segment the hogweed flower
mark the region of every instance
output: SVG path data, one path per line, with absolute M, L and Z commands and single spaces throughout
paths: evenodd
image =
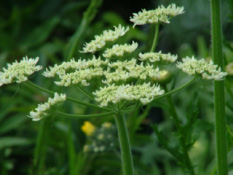
M 105 46 L 106 44 L 106 42 L 113 41 L 114 41 L 125 34 L 129 29 L 129 27 L 125 28 L 120 25 L 117 27 L 118 26 L 114 26 L 114 30 L 104 30 L 102 34 L 100 35 L 96 35 L 94 40 L 90 41 L 90 42 L 85 44 L 82 51 L 80 52 L 87 53 L 93 53 L 99 50 Z
M 149 83 L 145 83 L 141 85 L 128 85 L 130 84 L 122 85 L 117 86 L 119 85 L 112 84 L 108 86 L 103 87 L 93 93 L 96 97 L 95 100 L 100 103 L 100 106 L 106 106 L 110 103 L 116 104 L 117 103 L 123 100 L 132 101 L 139 101 L 144 105 L 150 103 L 154 98 L 155 97 L 164 94 L 164 90 L 161 90 L 159 85 L 156 86 Z
M 55 85 L 56 84 L 60 86 L 69 86 L 73 84 L 80 84 L 84 86 L 88 86 L 91 85 L 87 82 L 90 80 L 94 78 L 95 77 L 100 77 L 104 75 L 104 70 L 100 67 L 96 67 L 98 68 L 89 68 L 82 70 L 78 70 L 74 72 L 70 73 L 67 73 L 59 77 L 60 79 L 60 81 L 55 81 Z
M 143 9 L 143 10 L 137 13 L 133 13 L 133 17 L 130 17 L 130 21 L 134 23 L 134 27 L 137 25 L 143 25 L 149 23 L 161 23 L 159 22 L 166 23 L 170 23 L 169 19 L 170 20 L 173 17 L 184 13 L 184 7 L 176 7 L 176 5 L 175 4 L 171 4 L 167 7 L 162 6 L 164 5 L 159 6 L 157 9 L 153 10 L 147 10 Z
M 171 63 L 176 61 L 177 59 L 177 55 L 171 55 L 170 53 L 166 54 L 164 54 L 160 51 L 156 53 L 154 52 L 142 53 L 144 54 L 140 53 L 139 54 L 139 60 L 143 61 L 147 61 L 147 60 L 153 63 L 154 62 L 162 61 L 163 62 L 167 62 Z
M 109 58 L 113 56 L 117 56 L 120 57 L 124 55 L 126 53 L 131 53 L 135 51 L 138 46 L 138 43 L 137 43 L 133 41 L 131 45 L 129 44 L 124 44 L 120 45 L 116 44 L 112 46 L 114 47 L 110 48 L 109 48 L 104 52 L 103 56 L 107 58 Z
M 223 80 L 224 78 L 227 74 L 226 72 L 222 72 L 220 67 L 219 69 L 217 65 L 214 65 L 212 59 L 209 63 L 202 59 L 198 60 L 194 58 L 194 56 L 192 57 L 187 57 L 182 59 L 182 62 L 178 62 L 177 65 L 178 68 L 189 75 L 194 75 L 192 76 L 198 75 L 202 75 L 200 76 L 204 79 L 211 80 Z
M 140 65 L 136 64 L 136 62 L 132 61 L 128 61 L 133 64 L 130 65 L 127 61 L 123 62 L 122 63 L 119 67 L 118 66 L 114 72 L 109 72 L 111 71 L 105 72 L 105 74 L 106 80 L 102 80 L 103 83 L 109 84 L 113 82 L 124 81 L 131 78 L 145 80 L 149 78 L 160 79 L 162 75 L 161 72 L 158 67 L 156 68 L 155 68 L 151 65 L 144 66 L 142 62 Z M 125 63 L 127 64 L 124 64 Z
M 54 96 L 54 98 L 50 98 L 47 100 L 49 101 L 42 104 L 39 104 L 37 108 L 36 107 L 35 111 L 31 111 L 28 117 L 32 118 L 33 121 L 38 121 L 47 116 L 52 107 L 53 107 L 60 104 L 66 100 L 66 94 L 61 94 L 55 93 Z
M 17 60 L 11 64 L 7 64 L 7 68 L 3 68 L 3 72 L 0 72 L 0 86 L 2 86 L 4 84 L 8 84 L 16 82 L 16 83 L 20 83 L 28 80 L 28 76 L 32 74 L 37 71 L 41 70 L 42 68 L 42 66 L 36 66 L 37 62 L 39 61 L 39 57 L 33 58 L 29 58 L 26 56 L 27 57 L 23 57 L 23 58 L 19 63 Z
M 100 57 L 96 59 L 96 58 L 94 55 L 93 58 L 88 60 L 84 59 L 85 60 L 78 59 L 80 60 L 76 61 L 73 59 L 72 59 L 68 62 L 63 62 L 62 64 L 58 65 L 56 64 L 52 67 L 46 68 L 46 71 L 43 72 L 43 75 L 46 77 L 55 77 L 53 76 L 58 75 L 60 77 L 64 76 L 67 72 L 78 70 L 82 70 L 88 68 L 95 67 L 100 67 L 102 65 L 107 65 L 109 61 L 109 60 L 102 61 Z

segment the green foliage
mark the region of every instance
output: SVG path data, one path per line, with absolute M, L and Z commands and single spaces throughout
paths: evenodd
M 57 113 L 37 123 L 31 121 L 27 116 L 30 110 L 34 109 L 37 104 L 45 101 L 48 97 L 46 93 L 37 91 L 26 84 L 10 85 L 0 87 L 0 175 L 7 175 L 13 174 L 22 175 L 28 174 L 35 175 L 62 175 L 66 174 L 73 175 L 100 175 L 104 174 L 119 175 L 121 171 L 120 150 L 118 146 L 110 152 L 87 154 L 83 152 L 83 147 L 87 142 L 86 136 L 80 129 L 85 119 L 69 119 Z M 127 114 L 127 122 L 132 148 L 135 170 L 135 175 L 171 174 L 186 174 L 184 156 L 178 139 L 183 133 L 190 158 L 193 163 L 195 172 L 199 175 L 216 174 L 213 133 L 214 133 L 213 94 L 212 82 L 196 81 L 191 85 L 172 95 L 181 125 L 181 133 L 177 131 L 174 122 L 169 112 L 170 108 L 166 99 L 159 99 L 152 104 Z M 40 56 L 40 63 L 44 67 L 67 60 L 73 57 L 78 58 L 89 57 L 78 52 L 82 49 L 84 41 L 90 41 L 94 35 L 99 34 L 107 27 L 120 24 L 131 25 L 128 19 L 123 18 L 121 14 L 113 11 L 102 10 L 106 2 L 97 0 L 87 1 L 38 0 L 29 2 L 25 0 L 20 3 L 16 1 L 4 2 L 0 5 L 0 66 L 4 67 L 7 63 L 26 55 L 31 56 Z M 171 51 L 178 54 L 179 58 L 195 55 L 200 58 L 211 58 L 209 7 L 208 3 L 201 0 L 191 2 L 180 0 L 175 2 L 185 7 L 185 15 L 173 20 L 170 25 L 161 25 L 161 34 L 159 35 L 158 50 Z M 229 172 L 233 173 L 233 133 L 233 107 L 232 103 L 233 95 L 233 78 L 229 76 L 225 80 L 226 90 L 226 106 L 228 150 Z M 223 14 L 223 32 L 224 42 L 223 49 L 225 65 L 233 61 L 233 39 L 231 35 L 232 27 L 226 20 L 233 21 L 233 2 L 229 0 L 222 3 L 225 10 Z M 150 50 L 153 31 L 150 27 L 146 26 L 130 30 L 126 38 L 122 39 L 119 43 L 129 42 L 134 39 L 141 44 L 140 51 Z M 87 103 L 94 101 L 76 88 L 67 89 L 56 86 L 49 80 L 35 74 L 31 77 L 34 82 L 55 91 L 65 91 L 68 95 Z M 100 110 L 67 102 L 61 109 L 78 115 L 101 114 Z M 172 68 L 173 80 L 167 85 L 170 90 L 175 89 L 188 81 L 184 74 Z M 99 127 L 104 122 L 114 122 L 110 116 L 98 118 L 90 118 L 91 122 Z M 169 1 L 160 1 L 165 5 Z M 139 9 L 144 8 L 143 1 Z M 157 6 L 150 4 L 151 9 Z M 93 90 L 91 86 L 85 90 Z

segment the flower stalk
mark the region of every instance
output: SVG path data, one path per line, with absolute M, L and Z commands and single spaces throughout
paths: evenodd
M 119 112 L 115 115 L 115 119 L 118 131 L 118 134 L 120 145 L 121 150 L 122 164 L 123 175 L 132 175 L 134 174 L 133 165 L 132 155 L 131 150 L 129 138 L 127 127 L 125 119 L 125 118 L 126 117 Z
M 152 46 L 150 52 L 154 52 L 157 44 L 159 31 L 159 23 L 156 23 L 155 26 L 155 32 Z
M 219 175 L 227 175 L 228 173 L 227 162 L 227 150 L 226 129 L 225 108 L 224 87 L 224 81 L 214 81 L 214 99 L 215 125 L 216 143 L 217 165 L 217 171 Z M 211 0 L 211 6 L 212 38 L 212 56 L 215 64 L 217 64 L 222 70 L 223 68 L 222 47 L 222 40 L 221 36 L 222 34 L 221 29 L 220 8 L 220 0 Z

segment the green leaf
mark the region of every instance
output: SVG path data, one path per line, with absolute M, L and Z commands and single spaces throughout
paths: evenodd
M 43 24 L 32 31 L 26 38 L 22 43 L 22 48 L 23 50 L 32 47 L 36 46 L 42 43 L 48 38 L 55 27 L 58 23 L 59 22 L 59 18 L 57 17 L 55 17 L 47 21 Z
M 19 137 L 3 137 L 1 138 L 0 139 L 0 149 L 6 148 L 7 147 L 18 146 L 22 146 L 30 144 L 32 142 L 28 139 Z
M 0 123 L 0 134 L 2 134 L 11 130 L 18 128 L 27 118 L 25 115 L 17 115 L 13 116 L 8 116 L 10 117 L 4 120 L 4 121 Z

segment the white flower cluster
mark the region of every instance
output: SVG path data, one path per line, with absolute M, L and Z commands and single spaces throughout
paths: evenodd
M 97 60 L 95 56 L 93 56 L 93 58 L 89 60 L 85 60 L 78 59 L 80 60 L 76 61 L 73 59 L 68 62 L 63 62 L 62 64 L 58 65 L 56 64 L 52 67 L 47 68 L 45 72 L 43 72 L 43 75 L 46 77 L 55 77 L 53 76 L 58 75 L 60 77 L 64 76 L 67 72 L 68 70 L 68 72 L 72 70 L 80 70 L 92 67 L 100 67 L 102 65 L 107 65 L 109 61 L 109 60 L 102 61 L 100 57 Z
M 71 73 L 67 73 L 59 77 L 60 79 L 60 81 L 55 81 L 55 85 L 56 84 L 60 86 L 70 86 L 72 84 L 77 84 L 81 83 L 81 85 L 85 86 L 89 86 L 90 84 L 86 81 L 90 80 L 95 77 L 102 77 L 100 76 L 104 75 L 104 71 L 101 67 L 98 67 L 94 68 L 89 68 L 82 70 L 78 70 L 74 72 Z
M 148 11 L 144 9 L 141 11 L 137 13 L 133 13 L 133 17 L 130 18 L 130 21 L 134 23 L 134 26 L 139 25 L 143 25 L 149 23 L 160 23 L 158 22 L 166 23 L 170 23 L 169 19 L 172 17 L 179 15 L 184 13 L 184 8 L 182 7 L 176 7 L 176 5 L 174 4 L 170 4 L 167 8 L 162 5 L 157 8 L 158 9 L 152 10 L 148 10 Z
M 100 89 L 93 93 L 96 97 L 96 101 L 100 103 L 100 106 L 106 106 L 110 103 L 114 103 L 114 104 L 119 102 L 122 100 L 133 101 L 138 100 L 144 105 L 150 103 L 154 98 L 155 97 L 164 94 L 164 90 L 162 90 L 161 91 L 160 86 L 154 86 L 156 85 L 151 86 L 150 83 L 145 83 L 141 85 L 130 85 L 128 84 L 124 85 L 120 85 L 118 86 L 114 84 L 100 88 Z
M 118 26 L 114 26 L 114 29 L 116 30 L 106 30 L 100 35 L 96 35 L 94 40 L 90 41 L 90 42 L 85 44 L 83 48 L 83 53 L 93 53 L 104 47 L 106 44 L 106 42 L 113 41 L 119 38 L 119 37 L 124 35 L 129 29 L 128 27 L 126 28 L 120 25 L 117 27 Z
M 193 57 L 187 57 L 182 59 L 182 62 L 178 62 L 177 65 L 178 68 L 183 69 L 181 70 L 189 75 L 201 75 L 203 79 L 212 80 L 210 79 L 217 80 L 223 80 L 224 78 L 227 74 L 226 72 L 222 72 L 220 67 L 219 69 L 218 66 L 213 64 L 213 63 L 211 60 L 209 63 L 207 62 L 203 59 L 198 60 Z
M 28 80 L 28 76 L 32 74 L 36 71 L 38 71 L 42 69 L 42 66 L 36 66 L 37 62 L 39 61 L 39 57 L 35 58 L 36 59 L 30 58 L 28 59 L 27 55 L 26 57 L 22 57 L 24 58 L 19 62 L 17 60 L 11 64 L 7 64 L 7 68 L 3 68 L 3 72 L 0 72 L 0 86 L 2 86 L 4 84 L 8 84 L 16 82 L 16 83 L 20 83 Z
M 140 65 L 136 64 L 136 61 L 128 61 L 130 62 L 124 61 L 126 62 L 122 62 L 122 64 L 118 66 L 114 72 L 106 71 L 105 74 L 106 80 L 104 80 L 101 82 L 108 84 L 119 81 L 126 81 L 126 80 L 131 78 L 138 79 L 146 80 L 148 78 L 157 79 L 161 79 L 161 76 L 163 76 L 162 72 L 158 69 L 160 68 L 155 68 L 151 65 L 144 66 L 142 62 Z M 132 63 L 131 65 L 128 63 Z M 134 58 L 133 60 L 135 60 Z M 108 64 L 110 65 L 112 64 Z M 110 67 L 112 66 L 108 66 Z M 125 63 L 127 64 L 124 64 Z
M 131 45 L 129 44 L 125 44 L 119 45 L 117 44 L 113 45 L 113 47 L 106 50 L 103 55 L 104 57 L 109 58 L 113 56 L 122 56 L 126 53 L 131 53 L 135 51 L 138 46 L 138 43 L 137 43 L 133 41 Z
M 37 105 L 39 106 L 34 110 L 36 111 L 31 111 L 28 117 L 32 118 L 33 121 L 38 121 L 47 116 L 50 109 L 56 105 L 58 105 L 65 101 L 66 100 L 66 96 L 65 94 L 61 94 L 55 93 L 54 96 L 54 98 L 50 98 L 49 97 L 48 102 L 41 104 Z
M 152 62 L 159 62 L 157 61 L 169 62 L 171 63 L 176 61 L 177 59 L 177 55 L 171 55 L 170 53 L 166 54 L 162 54 L 161 51 L 156 53 L 154 52 L 150 52 L 142 54 L 143 53 L 139 53 L 139 59 L 142 61 L 150 60 L 148 61 Z

